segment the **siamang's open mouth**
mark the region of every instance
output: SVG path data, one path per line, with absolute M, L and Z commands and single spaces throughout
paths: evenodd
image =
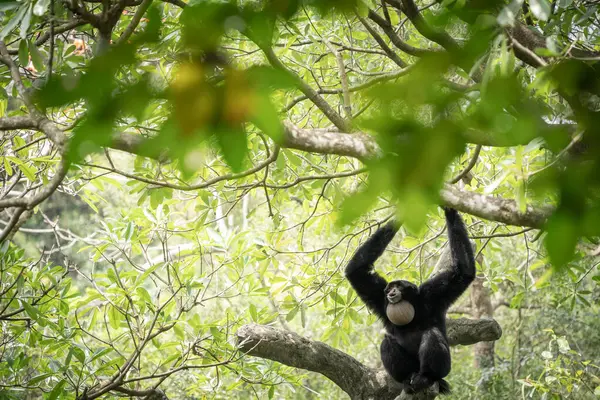
M 401 293 L 397 293 L 393 294 L 388 294 L 387 296 L 388 302 L 392 303 L 396 303 L 400 301 L 401 301 L 402 297 Z

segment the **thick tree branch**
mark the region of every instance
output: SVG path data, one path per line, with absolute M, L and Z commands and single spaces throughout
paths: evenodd
M 33 129 L 37 127 L 37 122 L 30 116 L 15 116 L 11 117 L 6 117 L 0 118 L 0 131 L 12 130 L 23 129 Z
M 449 342 L 451 346 L 458 345 L 471 345 L 479 342 L 494 341 L 499 339 L 502 334 L 502 330 L 499 324 L 494 319 L 474 319 L 461 318 L 457 319 L 447 319 L 447 331 Z
M 542 228 L 546 220 L 554 209 L 549 206 L 539 206 L 535 207 L 528 205 L 525 211 L 521 212 L 515 200 L 504 199 L 496 197 L 484 195 L 478 193 L 462 191 L 451 185 L 445 185 L 440 194 L 442 202 L 446 205 L 466 213 L 485 219 L 503 223 L 509 225 L 522 226 L 536 228 Z
M 304 151 L 326 154 L 334 154 L 354 157 L 362 160 L 375 156 L 380 151 L 378 146 L 370 135 L 363 133 L 358 133 L 350 134 L 331 131 L 327 131 L 319 130 L 316 132 L 312 130 L 299 128 L 288 122 L 284 122 L 284 138 L 283 147 L 291 148 Z
M 297 368 L 318 372 L 324 375 L 349 394 L 357 390 L 356 385 L 364 380 L 365 376 L 369 374 L 370 369 L 349 355 L 324 343 L 310 340 L 292 332 L 264 325 L 250 324 L 241 327 L 236 333 L 238 342 L 242 350 L 251 355 L 272 360 Z
M 351 356 L 324 343 L 310 340 L 292 332 L 264 325 L 251 324 L 242 326 L 236 333 L 238 342 L 241 349 L 250 355 L 276 361 L 292 367 L 308 370 L 322 374 L 331 380 L 349 395 L 353 399 L 369 399 L 392 400 L 401 394 L 402 387 L 391 379 L 384 371 L 370 368 L 361 363 Z M 458 319 L 448 321 L 448 335 L 451 345 L 462 344 L 471 344 L 481 341 L 497 340 L 501 335 L 501 327 L 493 320 L 489 319 L 478 320 Z
M 463 191 L 447 184 L 440 193 L 442 203 L 458 210 L 478 217 L 511 225 L 535 228 L 541 228 L 554 208 L 547 206 L 528 206 L 525 212 L 521 212 L 515 201 L 471 192 Z M 382 152 L 373 138 L 369 134 L 358 132 L 353 134 L 338 132 L 334 127 L 330 130 L 324 129 L 302 129 L 289 122 L 284 122 L 284 138 L 281 147 L 296 149 L 301 151 L 324 154 L 332 154 L 352 157 L 364 160 L 375 157 Z M 134 153 L 144 139 L 140 136 L 122 134 L 117 136 L 111 147 Z

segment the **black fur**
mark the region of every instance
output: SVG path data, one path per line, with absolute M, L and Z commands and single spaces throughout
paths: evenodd
M 446 333 L 445 316 L 449 307 L 468 287 L 475 277 L 476 271 L 473 251 L 464 223 L 456 210 L 444 207 L 452 262 L 452 267 L 427 280 L 419 287 L 407 281 L 394 281 L 389 283 L 382 277 L 373 271 L 374 263 L 381 255 L 398 230 L 396 223 L 392 222 L 378 229 L 355 253 L 346 268 L 346 275 L 359 296 L 365 303 L 385 324 L 386 334 L 380 347 L 382 362 L 389 374 L 398 381 L 405 384 L 408 392 L 420 391 L 438 382 L 440 393 L 448 393 L 450 389 L 448 384 L 443 378 L 449 374 L 451 367 L 450 353 Z M 389 321 L 386 315 L 387 300 L 386 293 L 394 285 L 402 291 L 402 299 L 410 302 L 415 309 L 415 317 L 409 324 L 401 326 L 395 325 Z

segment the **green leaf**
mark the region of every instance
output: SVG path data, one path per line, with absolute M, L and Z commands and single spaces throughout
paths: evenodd
M 4 2 L 0 2 L 0 12 L 3 12 L 8 11 L 12 9 L 14 9 L 18 7 L 20 3 L 16 1 L 8 1 Z
M 7 158 L 9 157 L 3 157 L 3 161 L 4 167 L 8 176 L 12 176 L 13 174 L 13 170 L 9 159 Z
M 49 4 L 50 6 L 50 0 L 38 0 L 35 5 L 33 9 L 33 11 L 34 15 L 39 16 L 43 16 L 46 12 L 48 9 Z
M 72 352 L 76 359 L 82 364 L 86 363 L 85 362 L 85 357 L 86 359 L 85 353 L 81 348 L 74 346 L 71 349 Z
M 19 61 L 22 66 L 24 66 L 28 65 L 29 61 L 29 52 L 26 40 L 20 40 L 19 47 L 18 55 L 19 57 Z
M 112 328 L 116 330 L 119 329 L 121 320 L 122 320 L 122 316 L 120 312 L 117 309 L 117 308 L 111 305 L 112 306 L 108 306 L 108 315 L 109 323 Z
M 340 225 L 343 225 L 351 223 L 363 214 L 369 211 L 375 202 L 379 193 L 379 189 L 374 187 L 373 185 L 369 185 L 366 189 L 355 194 L 345 199 L 342 204 L 339 220 Z
M 545 245 L 553 265 L 557 267 L 563 267 L 572 258 L 577 242 L 577 228 L 575 223 L 568 214 L 561 210 L 558 211 L 549 219 L 547 229 L 548 232 L 545 239 Z
M 45 65 L 45 58 L 41 53 L 36 45 L 30 41 L 28 46 L 31 58 L 31 60 L 34 66 L 38 71 L 42 71 L 44 69 Z
M 530 0 L 529 3 L 531 11 L 537 18 L 546 21 L 550 17 L 551 13 L 551 3 L 547 0 Z
M 363 31 L 355 30 L 353 30 L 351 36 L 356 40 L 362 41 L 366 40 L 370 37 L 368 33 Z
M 96 351 L 92 356 L 89 361 L 90 362 L 92 362 L 111 352 L 112 350 L 111 348 L 107 347 L 101 349 Z
M 247 153 L 247 140 L 245 132 L 241 129 L 221 129 L 216 134 L 218 143 L 225 160 L 234 172 L 240 172 L 242 169 L 244 158 Z
M 147 277 L 151 274 L 158 268 L 164 265 L 164 263 L 158 263 L 153 265 L 144 271 L 144 273 L 139 276 L 136 283 L 140 283 L 145 281 Z
M 256 307 L 254 304 L 250 304 L 249 308 L 249 312 L 252 319 L 252 321 L 257 322 L 258 320 L 258 316 L 257 312 Z
M 54 400 L 59 398 L 59 397 L 62 393 L 65 386 L 67 382 L 63 379 L 57 384 L 49 394 L 47 398 L 47 400 Z
M 295 317 L 299 310 L 299 307 L 297 306 L 290 310 L 286 317 L 286 321 L 290 321 Z
M 148 291 L 143 287 L 137 287 L 136 290 L 137 295 L 145 302 L 150 305 L 153 305 L 153 302 L 151 297 Z
M 32 15 L 33 15 L 32 11 L 33 7 L 30 3 L 25 14 L 21 22 L 20 31 L 20 33 L 21 39 L 25 39 L 27 35 L 29 27 L 30 27 Z
M 36 376 L 32 378 L 27 382 L 29 386 L 33 386 L 45 380 L 49 377 L 55 375 L 52 373 L 44 373 L 46 374 L 41 374 Z
M 185 340 L 185 332 L 183 326 L 182 328 L 182 323 L 176 323 L 173 327 L 176 337 L 182 341 Z
M 133 222 L 129 221 L 125 233 L 125 240 L 128 242 L 130 242 L 134 232 L 134 226 Z
M 557 339 L 558 348 L 560 353 L 565 354 L 569 352 L 570 351 L 570 347 L 568 341 L 563 337 L 561 337 Z
M 0 33 L 0 40 L 4 40 L 4 38 L 14 30 L 14 29 L 22 20 L 29 7 L 26 3 L 20 7 L 15 16 L 9 18 L 8 22 L 5 26 Z
M 516 16 L 514 12 L 509 6 L 505 6 L 498 15 L 497 20 L 497 21 L 499 25 L 505 27 L 509 26 L 513 26 L 515 19 Z
M 28 316 L 32 319 L 36 321 L 38 321 L 38 320 L 40 316 L 40 312 L 36 308 L 32 306 L 26 301 L 20 301 L 21 305 L 24 309 Z
M 330 297 L 337 303 L 341 305 L 345 305 L 345 303 L 343 299 L 337 292 L 333 291 L 331 292 L 330 293 Z

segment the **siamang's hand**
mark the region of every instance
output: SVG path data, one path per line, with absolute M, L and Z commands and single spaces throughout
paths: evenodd
M 453 208 L 448 207 L 444 206 L 440 206 L 444 211 L 447 222 L 452 224 L 457 221 L 460 220 L 460 216 L 458 212 L 458 211 Z
M 401 224 L 395 219 L 392 219 L 383 225 L 382 226 L 381 222 L 377 224 L 377 233 L 382 234 L 385 239 L 388 243 L 393 238 L 400 228 Z
M 440 206 L 440 208 L 444 211 L 446 215 L 451 214 L 457 214 L 458 212 L 453 208 L 445 206 Z
M 388 221 L 386 225 L 392 227 L 396 228 L 394 229 L 400 229 L 398 228 L 402 225 L 401 224 L 396 218 L 392 218 L 392 219 Z

